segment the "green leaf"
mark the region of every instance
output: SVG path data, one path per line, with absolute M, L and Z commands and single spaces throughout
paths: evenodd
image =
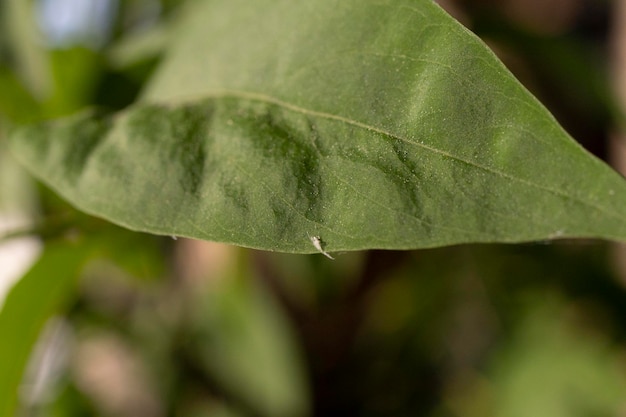
M 49 93 L 51 82 L 48 65 L 47 53 L 44 47 L 34 16 L 35 1 L 31 0 L 6 0 L 0 7 L 0 23 L 3 27 L 2 33 L 7 37 L 10 48 L 10 55 L 17 71 L 31 92 L 38 98 L 43 98 Z
M 18 402 L 19 389 L 31 351 L 45 323 L 51 316 L 59 311 L 70 298 L 81 268 L 93 249 L 90 245 L 81 245 L 59 244 L 47 248 L 41 257 L 26 275 L 12 288 L 0 310 L 0 394 L 0 416 L 14 416 Z
M 495 416 L 526 416 L 547 415 L 558 417 L 618 415 L 623 406 L 624 393 L 626 389 L 626 380 L 620 369 L 621 351 L 614 347 L 599 334 L 582 330 L 579 322 L 571 323 L 575 306 L 565 304 L 554 296 L 547 297 L 545 291 L 529 297 L 521 326 L 496 358 L 490 377 L 493 397 L 499 399 L 494 404 Z
M 15 122 L 31 122 L 37 120 L 41 112 L 39 105 L 18 79 L 14 73 L 4 66 L 0 65 L 0 91 L 3 91 L 0 95 L 0 118 L 5 118 L 10 121 Z
M 316 252 L 310 237 L 319 236 L 326 252 L 370 248 L 409 249 L 473 242 L 515 242 L 564 237 L 592 237 L 626 240 L 626 181 L 575 143 L 536 99 L 520 85 L 483 43 L 429 0 L 322 0 L 304 3 L 285 0 L 217 0 L 191 3 L 185 27 L 143 99 L 130 109 L 109 118 L 87 113 L 66 120 L 19 130 L 12 137 L 14 151 L 24 164 L 77 207 L 133 229 L 160 234 L 180 235 L 270 250 L 301 253 Z
M 101 57 L 92 50 L 80 47 L 50 50 L 49 57 L 50 72 L 53 79 L 52 91 L 44 105 L 47 117 L 66 116 L 76 112 L 92 99 L 101 75 L 102 66 Z
M 26 220 L 35 216 L 37 209 L 37 198 L 32 179 L 7 151 L 5 143 L 0 142 L 0 215 L 5 217 L 4 223 L 6 223 L 6 217 L 21 219 L 18 223 L 30 223 Z M 5 232 L 4 227 L 0 227 L 0 231 Z
M 310 401 L 300 353 L 294 340 L 294 335 L 273 298 L 254 282 L 246 282 L 233 271 L 205 292 L 197 291 L 198 301 L 192 310 L 191 319 L 193 333 L 187 346 L 194 351 L 194 357 L 208 375 L 233 398 L 244 404 L 258 416 L 309 416 Z
M 171 33 L 174 29 L 164 23 L 160 23 L 146 30 L 136 33 L 131 33 L 108 49 L 107 57 L 111 66 L 116 69 L 125 69 L 137 64 L 142 61 L 153 59 L 161 55 L 171 37 Z

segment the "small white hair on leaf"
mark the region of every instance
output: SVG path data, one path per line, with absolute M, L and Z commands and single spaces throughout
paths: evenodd
M 332 260 L 334 260 L 334 258 L 322 248 L 322 241 L 320 237 L 318 236 L 311 236 L 310 239 L 314 247 L 322 254 L 328 258 Z

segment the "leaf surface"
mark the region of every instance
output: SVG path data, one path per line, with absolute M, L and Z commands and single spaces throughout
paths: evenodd
M 185 27 L 141 101 L 114 117 L 85 113 L 66 120 L 20 129 L 11 137 L 15 153 L 30 169 L 79 208 L 136 230 L 206 239 L 268 250 L 302 253 L 316 252 L 310 237 L 319 236 L 325 251 L 353 250 L 369 248 L 410 249 L 474 242 L 515 242 L 564 237 L 593 237 L 626 240 L 626 181 L 575 143 L 540 103 L 506 70 L 491 51 L 479 40 L 429 0 L 322 0 L 304 3 L 285 0 L 216 0 L 191 3 Z

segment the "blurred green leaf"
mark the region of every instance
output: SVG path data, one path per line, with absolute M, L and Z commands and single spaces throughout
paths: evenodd
M 0 64 L 0 118 L 5 118 L 12 123 L 34 121 L 39 120 L 41 111 L 39 105 L 34 99 L 32 95 L 27 91 L 19 80 L 9 68 Z
M 163 276 L 165 269 L 164 249 L 162 239 L 149 235 L 133 233 L 116 227 L 107 231 L 100 242 L 102 246 L 107 248 L 107 258 L 113 263 L 138 280 L 142 280 L 152 281 Z
M 50 417 L 68 417 L 89 416 L 93 416 L 97 415 L 97 411 L 94 408 L 78 389 L 74 385 L 66 384 L 61 390 L 54 402 L 47 411 Z
M 9 152 L 4 142 L 0 141 L 0 215 L 19 216 L 20 220 L 24 221 L 35 214 L 37 197 L 35 191 L 34 185 L 31 178 L 21 165 L 17 163 Z
M 53 80 L 53 88 L 48 98 L 43 104 L 47 117 L 56 117 L 71 114 L 91 103 L 100 77 L 103 70 L 102 57 L 96 52 L 90 49 L 81 47 L 75 47 L 64 49 L 54 49 L 49 52 L 50 67 Z
M 58 244 L 48 246 L 40 258 L 30 270 L 10 291 L 0 311 L 0 394 L 0 416 L 14 416 L 18 405 L 19 389 L 31 351 L 45 322 L 54 314 L 59 312 L 71 297 L 82 266 L 93 253 L 93 247 L 84 243 L 79 245 L 71 244 Z
M 142 61 L 153 59 L 163 53 L 171 38 L 171 28 L 162 23 L 154 26 L 148 30 L 142 31 L 138 33 L 132 33 L 123 38 L 111 47 L 107 53 L 107 57 L 111 66 L 117 69 L 123 69 L 137 64 Z
M 495 416 L 518 417 L 548 415 L 555 417 L 592 416 L 607 416 L 618 415 L 625 405 L 626 378 L 623 372 L 621 354 L 592 330 L 572 326 L 572 306 L 567 310 L 564 303 L 543 293 L 528 297 L 529 302 L 526 317 L 515 336 L 499 356 L 493 371 L 493 397 L 498 400 L 494 403 Z
M 28 90 L 36 97 L 40 99 L 46 96 L 50 91 L 52 82 L 49 72 L 47 52 L 43 44 L 34 16 L 34 0 L 8 0 L 3 2 L 0 14 L 0 26 L 4 26 L 10 51 L 11 62 L 19 77 L 25 84 Z
M 209 376 L 228 392 L 231 397 L 255 411 L 255 415 L 272 417 L 303 416 L 309 415 L 309 401 L 306 380 L 291 330 L 271 297 L 256 284 L 239 280 L 234 277 L 223 277 L 197 304 L 191 323 L 194 330 L 193 344 L 198 360 Z
M 142 102 L 114 117 L 96 117 L 92 112 L 55 123 L 25 128 L 12 136 L 15 153 L 28 168 L 81 209 L 130 228 L 159 234 L 187 236 L 270 250 L 301 253 L 315 253 L 310 237 L 319 235 L 327 251 L 379 248 L 409 249 L 473 242 L 514 242 L 564 237 L 596 237 L 626 240 L 626 183 L 623 178 L 587 153 L 566 134 L 542 106 L 509 73 L 486 46 L 429 0 L 394 2 L 321 1 L 309 4 L 266 0 L 252 5 L 230 1 L 192 3 L 185 33 L 173 49 Z

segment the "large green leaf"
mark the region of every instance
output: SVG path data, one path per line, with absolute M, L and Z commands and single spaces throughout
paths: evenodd
M 310 237 L 318 236 L 327 251 L 373 248 L 417 248 L 471 242 L 513 242 L 562 237 L 596 237 L 626 240 L 626 181 L 575 143 L 540 104 L 514 78 L 483 43 L 429 0 L 319 0 L 311 3 L 286 0 L 215 0 L 190 3 L 187 24 L 141 102 L 112 118 L 89 113 L 58 122 L 21 129 L 12 136 L 15 154 L 36 174 L 79 208 L 136 230 L 193 237 L 270 250 L 304 253 L 316 252 Z

